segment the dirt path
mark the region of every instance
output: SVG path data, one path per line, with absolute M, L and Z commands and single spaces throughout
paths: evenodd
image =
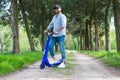
M 120 70 L 114 69 L 116 68 L 109 67 L 105 65 L 99 60 L 93 58 L 89 56 L 81 54 L 75 54 L 75 58 L 76 58 L 79 65 L 74 69 L 74 73 L 71 77 L 72 79 L 70 80 L 120 80 Z
M 70 60 L 67 62 L 71 64 L 71 66 L 75 64 L 75 66 L 73 67 L 68 67 L 67 65 L 65 69 L 51 68 L 47 68 L 43 70 L 40 70 L 39 67 L 40 62 L 36 62 L 35 64 L 29 66 L 24 69 L 8 75 L 0 78 L 0 80 L 120 80 L 120 70 L 119 70 L 106 66 L 101 62 L 100 61 L 93 58 L 89 56 L 81 54 L 74 53 L 72 57 L 70 57 L 72 58 L 70 59 L 75 58 L 75 60 Z M 51 62 L 51 59 L 50 60 Z

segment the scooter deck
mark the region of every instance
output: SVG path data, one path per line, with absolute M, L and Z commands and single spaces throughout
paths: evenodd
M 42 63 L 40 65 L 40 69 L 44 69 L 46 66 L 49 67 L 55 67 L 61 64 L 63 61 L 62 59 L 58 60 L 57 62 L 50 64 L 49 61 L 42 61 Z

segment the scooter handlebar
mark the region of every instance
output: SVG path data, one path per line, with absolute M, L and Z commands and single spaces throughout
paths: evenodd
M 45 32 L 49 35 L 55 34 L 52 32 Z

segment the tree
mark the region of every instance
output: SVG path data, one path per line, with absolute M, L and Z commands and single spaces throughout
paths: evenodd
M 92 30 L 92 16 L 90 16 L 89 25 L 89 32 L 90 40 L 89 44 L 90 46 L 90 50 L 93 50 L 93 37 L 92 33 L 93 35 Z
M 78 46 L 82 48 L 80 49 L 90 50 L 94 50 L 94 48 L 98 51 L 101 47 L 101 36 L 105 35 L 105 40 L 106 50 L 108 50 L 109 52 L 110 46 L 110 37 L 109 31 L 110 33 L 109 27 L 110 17 L 110 11 L 109 11 L 113 6 L 114 11 L 115 21 L 117 27 L 116 28 L 116 39 L 118 46 L 117 46 L 118 48 L 120 43 L 119 38 L 120 36 L 118 35 L 119 33 L 119 16 L 120 12 L 119 7 L 120 7 L 119 2 L 118 0 L 112 0 L 113 5 L 112 7 L 111 4 L 111 0 L 51 0 L 19 0 L 19 3 L 16 4 L 20 5 L 20 9 L 17 10 L 17 14 L 16 15 L 23 20 L 27 34 L 29 42 L 31 47 L 31 51 L 34 50 L 34 46 L 36 43 L 34 42 L 39 42 L 42 48 L 42 50 L 44 49 L 45 41 L 45 35 L 43 31 L 44 31 L 51 20 L 53 16 L 53 5 L 57 4 L 56 3 L 61 5 L 63 10 L 61 11 L 67 16 L 68 22 L 67 29 L 70 34 L 72 34 L 72 37 L 76 38 L 72 40 L 77 40 Z M 2 3 L 6 1 L 6 0 L 5 1 L 0 0 L 0 2 L 2 1 Z M 21 11 L 23 17 L 21 18 Z M 104 46 L 102 43 L 102 47 Z M 73 42 L 77 43 L 74 41 L 73 41 Z M 1 5 L 0 8 L 2 7 Z M 19 12 L 19 16 L 18 14 Z M 93 45 L 94 44 L 96 45 Z
M 96 13 L 97 8 L 96 4 L 96 0 L 94 0 L 93 5 L 94 3 L 94 10 L 93 8 L 94 16 L 94 21 L 95 33 L 95 50 L 98 51 L 99 51 L 100 47 L 99 38 L 99 34 L 97 22 L 97 11 Z
M 24 5 L 23 6 L 23 1 L 21 0 L 19 0 L 21 11 L 22 11 L 23 19 L 25 26 L 26 31 L 29 42 L 31 51 L 35 51 L 35 49 L 32 37 L 31 38 L 31 33 L 27 19 L 25 12 Z
M 35 1 L 31 0 L 23 0 L 23 5 L 26 4 L 24 7 L 26 11 L 27 15 L 29 21 L 31 26 L 30 25 L 31 34 L 33 39 L 37 38 L 39 41 L 42 48 L 42 50 L 44 50 L 45 40 L 45 36 L 44 31 L 52 18 L 53 14 L 52 16 L 53 11 L 52 13 L 53 9 L 53 5 L 52 7 L 53 2 L 52 1 L 48 1 L 34 0 Z
M 11 0 L 11 28 L 13 41 L 13 53 L 19 53 L 20 52 L 19 41 L 19 34 L 18 21 L 18 9 L 17 0 Z
M 114 15 L 115 26 L 116 38 L 117 47 L 117 51 L 120 52 L 120 5 L 119 0 L 112 0 L 113 7 Z
M 107 5 L 106 3 L 105 14 L 105 45 L 106 51 L 109 51 L 110 49 L 110 16 L 109 18 L 110 14 L 110 9 L 111 1 L 108 0 Z

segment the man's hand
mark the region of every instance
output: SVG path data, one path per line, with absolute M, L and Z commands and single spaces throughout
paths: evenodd
M 54 32 L 55 35 L 58 35 L 58 32 Z
M 47 33 L 48 31 L 48 29 L 44 30 L 44 33 Z

